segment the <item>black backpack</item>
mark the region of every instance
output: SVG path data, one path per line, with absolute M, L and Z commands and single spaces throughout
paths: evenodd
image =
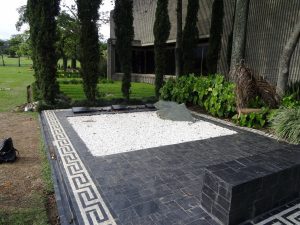
M 16 160 L 17 156 L 16 157 L 16 152 L 18 152 L 13 146 L 13 142 L 11 138 L 8 138 L 1 141 L 0 142 L 0 163 L 7 162 L 14 162 Z

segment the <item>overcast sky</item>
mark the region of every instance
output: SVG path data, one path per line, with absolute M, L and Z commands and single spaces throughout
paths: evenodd
M 17 23 L 18 17 L 17 8 L 27 3 L 27 0 L 9 0 L 4 2 L 0 8 L 0 39 L 9 39 L 13 34 L 17 34 L 18 32 L 15 27 L 16 21 Z M 100 6 L 100 11 L 110 11 L 113 7 L 111 3 L 111 0 L 103 0 L 104 5 Z M 106 25 L 102 25 L 100 29 L 100 33 L 102 33 L 106 39 L 107 38 L 109 37 L 109 24 Z M 74 4 L 74 0 L 62 0 L 62 3 L 70 4 Z M 23 30 L 29 28 L 24 26 Z

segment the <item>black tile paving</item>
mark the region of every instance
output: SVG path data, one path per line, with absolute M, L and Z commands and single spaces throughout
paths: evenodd
M 220 173 L 229 174 L 236 170 L 242 169 L 247 163 L 247 157 L 291 146 L 263 136 L 230 127 L 226 127 L 239 133 L 234 135 L 154 148 L 131 152 L 99 157 L 95 157 L 90 154 L 87 148 L 67 121 L 67 116 L 73 116 L 72 111 L 60 111 L 56 114 L 84 163 L 89 171 L 104 199 L 111 210 L 118 224 L 129 225 L 158 225 L 162 224 L 213 225 L 217 223 L 205 213 L 201 206 L 204 171 L 210 165 L 210 169 Z M 257 167 L 251 169 L 263 172 L 261 168 Z M 293 160 L 292 152 L 288 157 Z M 227 126 L 212 122 L 222 127 Z M 224 163 L 221 169 L 219 163 Z

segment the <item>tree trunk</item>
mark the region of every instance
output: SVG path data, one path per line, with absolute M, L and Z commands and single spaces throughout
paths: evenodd
M 245 51 L 246 39 L 247 23 L 249 7 L 249 0 L 237 0 L 236 3 L 235 14 L 235 18 L 233 32 L 232 53 L 231 58 L 230 73 L 230 77 L 233 78 L 236 69 L 236 65 L 239 64 L 242 59 L 244 59 Z
M 77 59 L 76 58 L 72 58 L 71 61 L 71 67 L 72 69 L 76 69 L 77 65 Z
M 210 31 L 209 44 L 206 61 L 209 74 L 213 74 L 217 73 L 219 56 L 222 44 L 223 24 L 224 11 L 224 7 L 223 0 L 214 0 L 213 2 L 212 11 L 211 24 Z
M 293 31 L 290 36 L 287 42 L 281 55 L 281 57 L 279 63 L 279 71 L 277 83 L 277 87 L 276 91 L 279 96 L 283 97 L 286 92 L 287 87 L 288 83 L 289 73 L 290 62 L 294 51 L 300 38 L 300 19 L 299 19 L 295 26 Z
M 18 66 L 21 67 L 21 63 L 20 59 L 21 57 L 19 55 L 18 60 Z
M 3 54 L 1 55 L 2 59 L 2 65 L 5 66 L 5 64 Z
M 66 71 L 67 69 L 67 65 L 68 61 L 67 57 L 63 54 L 62 59 L 63 57 L 63 70 Z
M 176 73 L 176 77 L 178 77 L 182 75 L 182 34 L 182 0 L 177 0 L 177 30 L 176 45 L 175 54 L 176 70 L 175 75 Z

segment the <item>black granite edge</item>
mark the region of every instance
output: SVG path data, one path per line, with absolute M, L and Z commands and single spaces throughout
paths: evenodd
M 249 203 L 249 199 L 257 195 L 259 190 L 263 196 L 259 195 L 255 201 L 264 201 L 266 197 L 264 193 L 269 190 L 269 185 L 275 185 L 276 190 L 282 186 L 277 182 L 283 182 L 283 177 L 290 180 L 290 177 L 299 177 L 300 165 L 300 147 L 292 145 L 294 146 L 285 146 L 285 148 L 280 148 L 270 152 L 260 154 L 239 159 L 216 165 L 210 166 L 205 169 L 205 174 L 203 187 L 202 198 L 205 197 L 206 202 L 202 202 L 203 206 L 207 209 L 210 214 L 216 216 L 219 221 L 228 221 L 233 216 L 234 219 L 236 215 L 242 214 L 239 210 L 240 204 L 244 200 Z M 284 193 L 288 198 L 279 199 L 275 201 L 271 200 L 272 201 L 271 205 L 267 206 L 273 208 L 285 204 L 295 198 L 299 198 L 300 191 L 296 192 L 297 181 L 290 192 Z M 235 162 L 236 169 L 225 166 L 233 162 Z M 273 199 L 275 193 L 270 197 Z M 221 195 L 222 199 L 218 199 Z M 235 207 L 231 207 L 234 203 Z
M 115 114 L 126 113 L 143 112 L 150 112 L 157 111 L 156 109 L 146 108 L 142 109 L 137 109 L 121 110 L 117 110 L 101 111 L 99 110 L 91 112 L 81 113 L 73 113 L 72 110 L 68 110 L 58 111 L 54 112 L 59 114 L 62 113 L 66 113 L 66 117 L 70 117 L 85 116 L 91 116 L 107 114 Z
M 95 178 L 93 174 L 93 172 L 89 165 L 89 161 L 93 160 L 94 156 L 89 152 L 89 150 L 86 145 L 79 136 L 68 121 L 66 117 L 83 116 L 89 116 L 98 115 L 102 113 L 92 113 L 76 114 L 74 115 L 72 111 L 66 111 L 68 110 L 65 111 L 56 111 L 54 112 L 56 115 L 59 121 L 63 127 L 74 148 L 76 148 L 80 149 L 80 151 L 76 151 L 81 159 L 83 159 L 82 162 L 86 168 L 93 182 L 97 184 L 96 187 L 100 194 L 108 209 L 115 220 L 115 221 L 118 225 L 118 219 L 108 200 L 106 198 L 102 190 L 101 191 L 101 186 Z
M 60 158 L 59 154 L 57 153 L 57 149 L 53 146 L 52 141 L 53 140 L 52 135 L 49 131 L 50 131 L 49 125 L 45 117 L 44 112 L 42 112 L 39 116 L 41 126 L 42 136 L 45 143 L 45 148 L 47 156 L 51 169 L 51 173 L 54 184 L 54 188 L 59 217 L 60 219 L 60 224 L 64 225 L 71 224 L 79 225 L 83 223 L 82 218 L 78 218 L 78 213 L 75 212 L 80 210 L 79 209 L 75 210 L 74 205 L 77 205 L 76 202 L 72 202 L 69 191 L 71 188 L 70 184 L 66 184 L 66 179 L 64 179 L 65 174 L 64 171 L 59 164 Z M 51 148 L 56 151 L 56 160 L 51 159 L 50 153 L 49 149 Z
M 241 158 L 224 163 L 219 164 L 206 167 L 206 171 L 216 176 L 220 181 L 225 182 L 232 186 L 237 185 L 241 185 L 250 181 L 253 181 L 287 169 L 290 169 L 295 167 L 300 166 L 300 146 L 290 145 L 286 145 L 272 151 L 249 156 Z M 236 172 L 241 172 L 245 176 L 237 177 L 240 179 L 230 179 L 234 174 Z M 247 175 L 245 170 L 254 169 L 259 169 L 259 172 L 251 174 L 249 171 Z M 236 170 L 229 165 L 233 162 L 241 166 Z
M 299 204 L 300 204 L 300 198 L 298 198 L 282 206 L 280 206 L 268 212 L 262 214 L 250 220 L 248 220 L 244 222 L 241 224 L 239 225 L 254 225 L 264 221 L 265 220 L 273 216 L 275 216 L 280 213 L 290 208 Z

